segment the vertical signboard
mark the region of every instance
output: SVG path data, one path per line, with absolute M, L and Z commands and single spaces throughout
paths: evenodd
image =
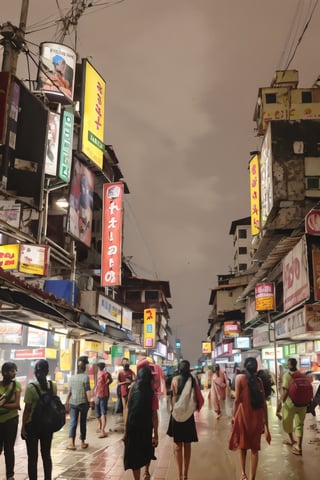
M 59 164 L 58 171 L 58 177 L 65 182 L 68 183 L 70 182 L 71 171 L 72 155 L 73 137 L 74 115 L 71 110 L 66 109 L 63 111 L 62 118 L 61 126 L 60 145 Z
M 144 309 L 144 348 L 154 348 L 155 346 L 155 342 L 156 320 L 156 309 L 154 308 L 150 308 L 148 309 Z
M 251 235 L 253 236 L 259 234 L 260 220 L 260 187 L 259 164 L 259 159 L 257 154 L 251 160 L 249 165 L 250 175 L 250 196 L 251 218 Z
M 123 184 L 119 182 L 117 183 L 104 184 L 103 189 L 103 215 L 102 238 L 101 278 L 101 286 L 116 286 L 121 284 L 121 268 L 122 246 L 122 231 L 123 209 Z
M 315 250 L 313 251 L 312 252 L 312 258 L 313 276 L 314 296 L 314 301 L 319 301 L 320 299 L 320 250 Z
M 45 174 L 49 175 L 56 176 L 57 171 L 58 155 L 59 142 L 60 120 L 60 115 L 56 113 L 50 111 L 48 114 L 47 142 L 46 148 L 45 169 Z
M 306 239 L 304 235 L 296 246 L 287 254 L 283 261 L 283 284 L 284 306 L 284 311 L 286 312 L 310 298 L 310 289 L 308 268 L 307 249 Z
M 40 59 L 37 82 L 37 88 L 46 94 L 48 98 L 54 101 L 62 103 L 71 103 L 73 100 L 73 95 L 75 74 L 76 54 L 71 48 L 61 44 L 48 42 L 44 42 L 40 44 Z
M 83 96 L 81 106 L 81 119 L 80 149 L 88 158 L 100 168 L 104 167 L 103 166 L 104 140 L 105 94 L 106 88 L 105 81 L 86 59 L 83 62 Z
M 271 132 L 271 123 L 269 123 L 263 142 L 261 150 L 260 161 L 260 193 L 261 211 L 260 218 L 261 228 L 265 225 L 269 215 L 273 206 L 273 187 L 272 164 L 272 155 Z
M 92 226 L 93 206 L 94 176 L 92 172 L 80 162 L 76 158 L 74 161 L 70 191 L 69 211 L 68 222 L 68 233 L 75 237 L 89 247 L 91 244 L 91 232 Z

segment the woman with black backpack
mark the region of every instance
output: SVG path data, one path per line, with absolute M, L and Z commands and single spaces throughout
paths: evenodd
M 44 480 L 52 480 L 52 470 L 51 447 L 53 433 L 48 431 L 37 428 L 36 419 L 33 419 L 33 414 L 39 399 L 39 395 L 35 386 L 37 387 L 42 395 L 52 389 L 53 395 L 57 395 L 57 386 L 55 382 L 48 383 L 47 376 L 49 372 L 49 365 L 47 360 L 42 359 L 37 361 L 34 370 L 34 374 L 36 378 L 36 382 L 28 384 L 26 390 L 24 398 L 25 406 L 23 414 L 21 433 L 22 438 L 26 440 L 27 453 L 28 457 L 28 474 L 29 480 L 37 480 L 38 446 L 40 441 L 40 449 L 42 458 L 44 473 Z

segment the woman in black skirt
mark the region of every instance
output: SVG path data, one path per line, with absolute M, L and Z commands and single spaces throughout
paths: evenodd
M 194 418 L 194 413 L 186 421 L 182 422 L 176 421 L 171 414 L 167 434 L 171 437 L 173 437 L 174 445 L 174 455 L 178 471 L 178 480 L 187 480 L 191 454 L 191 442 L 197 442 L 198 438 Z M 180 364 L 179 369 L 179 375 L 173 377 L 171 385 L 172 396 L 171 403 L 171 412 L 175 403 L 179 398 L 182 391 L 188 379 L 191 378 L 193 388 L 195 388 L 195 383 L 196 381 L 190 372 L 190 362 L 184 359 Z

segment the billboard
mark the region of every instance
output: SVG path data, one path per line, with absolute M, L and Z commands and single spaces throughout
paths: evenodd
M 156 309 L 154 308 L 144 309 L 144 348 L 154 348 L 155 346 L 156 323 Z
M 73 100 L 74 82 L 75 76 L 76 54 L 70 47 L 57 43 L 45 42 L 40 44 L 40 60 L 37 81 L 37 89 L 43 92 L 52 101 L 63 103 L 71 103 Z
M 268 283 L 260 283 L 255 286 L 255 307 L 256 311 L 275 311 L 275 288 L 274 283 Z
M 101 272 L 101 286 L 116 286 L 121 284 L 121 270 L 122 248 L 122 232 L 123 210 L 123 184 L 120 182 L 116 183 L 104 184 L 103 189 L 103 214 L 102 237 Z
M 93 211 L 94 174 L 78 160 L 74 159 L 70 189 L 68 223 L 67 232 L 71 235 L 82 242 L 90 248 L 91 242 L 92 221 Z
M 82 83 L 83 87 L 81 107 L 81 129 L 79 150 L 83 153 L 94 163 L 100 168 L 103 168 L 104 138 L 105 102 L 105 97 L 106 85 L 104 80 L 88 61 L 84 58 L 83 63 L 83 78 Z
M 19 271 L 23 273 L 38 275 L 48 275 L 49 255 L 49 251 L 50 247 L 47 245 L 42 245 L 20 244 L 19 267 Z
M 9 244 L 5 245 L 0 245 L 0 267 L 4 270 L 14 270 L 18 269 L 19 254 L 20 250 L 20 245 L 18 244 Z

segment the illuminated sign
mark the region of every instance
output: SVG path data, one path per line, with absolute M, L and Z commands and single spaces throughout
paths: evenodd
M 44 42 L 40 44 L 40 59 L 37 82 L 37 89 L 45 93 L 48 98 L 54 101 L 62 103 L 71 102 L 73 101 L 74 80 L 75 76 L 76 53 L 71 48 L 61 44 L 48 42 Z
M 212 347 L 211 342 L 204 341 L 200 342 L 202 343 L 202 353 L 205 354 L 210 354 L 212 350 Z
M 155 346 L 156 316 L 156 309 L 154 308 L 144 309 L 144 348 L 154 348 Z
M 251 234 L 256 236 L 259 232 L 260 222 L 260 188 L 259 165 L 259 159 L 257 154 L 251 160 L 249 165 L 250 177 L 250 195 L 251 217 Z
M 74 115 L 71 110 L 65 109 L 62 115 L 62 120 L 60 142 L 59 167 L 58 175 L 60 179 L 69 184 L 71 173 L 72 154 L 73 138 Z
M 104 139 L 105 96 L 106 86 L 105 81 L 87 60 L 83 60 L 83 91 L 81 132 L 80 139 L 81 143 L 80 150 L 94 163 L 101 168 L 103 167 Z
M 123 184 L 121 182 L 117 183 L 103 184 L 103 215 L 102 238 L 101 278 L 101 286 L 116 286 L 121 284 L 121 269 L 122 243 L 123 195 Z
M 255 286 L 255 305 L 256 311 L 275 311 L 275 288 L 273 283 L 260 283 Z

